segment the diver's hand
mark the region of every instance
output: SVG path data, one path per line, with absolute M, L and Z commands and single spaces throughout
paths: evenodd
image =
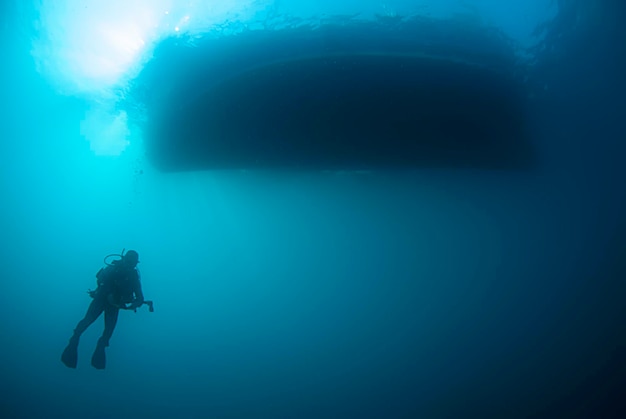
M 137 308 L 139 308 L 143 303 L 142 301 L 141 303 L 136 299 L 134 299 L 130 304 L 128 307 L 128 309 L 132 310 L 135 312 L 137 312 Z

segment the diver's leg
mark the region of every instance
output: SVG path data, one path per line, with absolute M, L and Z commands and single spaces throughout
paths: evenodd
M 105 347 L 109 345 L 109 341 L 115 329 L 118 318 L 119 312 L 119 308 L 115 307 L 108 306 L 105 310 L 105 328 L 103 334 L 99 340 Z
M 102 313 L 105 307 L 105 302 L 102 298 L 98 298 L 93 300 L 89 306 L 87 312 L 82 320 L 81 319 L 74 330 L 74 336 L 79 337 Z
M 100 315 L 104 309 L 104 302 L 100 299 L 94 299 L 91 303 L 83 319 L 78 323 L 68 344 L 62 354 L 61 360 L 68 368 L 76 368 L 77 364 L 77 352 L 80 336 Z
M 104 369 L 106 365 L 105 347 L 109 346 L 109 341 L 112 335 L 116 325 L 119 313 L 119 309 L 108 305 L 105 309 L 105 328 L 103 334 L 99 339 L 91 360 L 92 366 L 98 369 Z

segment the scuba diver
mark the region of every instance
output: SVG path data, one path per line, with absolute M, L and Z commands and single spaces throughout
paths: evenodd
M 138 253 L 132 249 L 125 253 L 108 255 L 104 259 L 105 267 L 99 270 L 96 275 L 97 281 L 97 289 L 88 291 L 89 296 L 93 299 L 83 319 L 78 323 L 70 340 L 61 357 L 62 362 L 69 368 L 76 368 L 78 347 L 80 336 L 104 311 L 104 330 L 102 335 L 99 339 L 91 360 L 92 366 L 97 369 L 104 369 L 106 365 L 105 348 L 107 347 L 116 325 L 120 309 L 135 310 L 143 304 L 147 304 L 152 313 L 153 309 L 152 301 L 144 301 L 139 272 L 136 267 L 139 261 Z M 108 263 L 107 258 L 118 255 L 120 259 Z

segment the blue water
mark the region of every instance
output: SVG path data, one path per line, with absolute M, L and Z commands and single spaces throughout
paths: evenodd
M 228 171 L 158 172 L 145 156 L 140 127 L 129 124 L 128 145 L 119 156 L 98 156 L 84 126 L 104 98 L 65 89 L 68 77 L 48 74 L 33 48 L 44 32 L 37 24 L 39 3 L 3 2 L 0 11 L 2 58 L 0 128 L 0 232 L 1 300 L 0 418 L 430 418 L 625 417 L 626 407 L 620 392 L 626 385 L 626 304 L 625 134 L 626 54 L 622 21 L 626 15 L 620 1 L 569 1 L 545 2 L 551 13 L 535 15 L 497 6 L 500 2 L 477 1 L 472 13 L 500 27 L 528 51 L 523 58 L 533 66 L 526 83 L 532 111 L 527 125 L 539 156 L 538 166 L 525 170 L 416 169 L 402 172 Z M 77 370 L 67 369 L 60 361 L 61 352 L 90 302 L 87 295 L 106 254 L 136 248 L 145 296 L 155 301 L 155 311 L 122 312 L 107 354 L 107 369 L 99 372 L 88 364 L 102 327 L 101 318 L 82 336 Z M 358 1 L 280 6 L 273 13 L 358 14 Z M 432 1 L 432 9 L 395 7 L 398 13 L 426 12 L 443 16 L 459 4 Z M 542 25 L 534 39 L 527 29 Z M 545 10 L 539 1 L 531 11 Z

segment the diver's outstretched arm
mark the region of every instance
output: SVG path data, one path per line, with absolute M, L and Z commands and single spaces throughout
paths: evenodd
M 132 310 L 136 312 L 137 308 L 138 308 L 142 305 L 148 305 L 149 309 L 150 312 L 154 312 L 154 305 L 152 300 L 144 300 L 140 306 L 136 307 L 130 307 L 132 306 L 125 307 L 127 306 L 120 307 L 120 309 L 128 310 Z

